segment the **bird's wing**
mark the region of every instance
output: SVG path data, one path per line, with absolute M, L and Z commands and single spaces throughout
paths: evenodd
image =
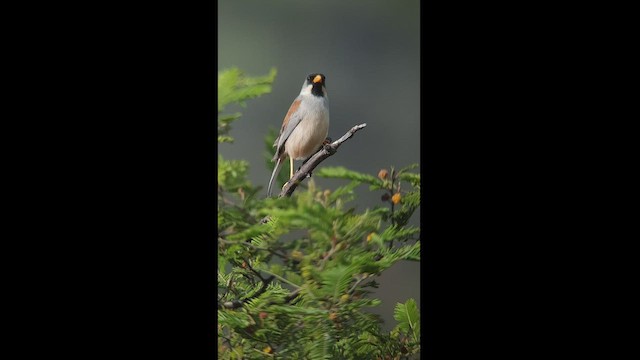
M 276 146 L 276 151 L 273 159 L 274 161 L 279 158 L 281 154 L 284 149 L 284 144 L 293 131 L 298 125 L 302 118 L 302 113 L 298 110 L 300 106 L 302 99 L 296 99 L 292 104 L 284 119 L 279 135 L 274 142 L 274 146 Z

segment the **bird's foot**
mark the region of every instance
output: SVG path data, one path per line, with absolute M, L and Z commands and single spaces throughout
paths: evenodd
M 329 153 L 332 154 L 336 152 L 331 146 L 332 140 L 330 137 L 327 137 L 323 142 L 321 148 L 322 149 L 323 149 Z

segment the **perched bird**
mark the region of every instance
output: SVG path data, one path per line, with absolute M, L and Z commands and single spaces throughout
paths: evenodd
M 329 108 L 327 92 L 325 85 L 325 76 L 321 74 L 309 74 L 305 80 L 299 95 L 292 103 L 285 117 L 279 134 L 274 143 L 276 150 L 273 159 L 276 163 L 269 182 L 267 196 L 271 196 L 271 192 L 274 181 L 282 166 L 284 160 L 288 155 L 290 162 L 290 180 L 293 176 L 293 160 L 306 160 L 319 150 L 328 134 L 329 120 Z

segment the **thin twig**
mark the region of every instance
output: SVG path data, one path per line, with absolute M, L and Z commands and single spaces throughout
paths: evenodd
M 269 271 L 264 269 L 260 269 L 260 271 L 262 271 L 272 276 L 273 276 L 279 280 L 288 284 L 296 288 L 296 289 L 301 287 L 300 286 L 280 276 Z
M 283 259 L 288 260 L 288 256 L 277 252 L 276 251 L 269 248 L 264 248 L 258 247 L 250 243 L 243 241 L 242 242 L 238 241 L 232 241 L 224 239 L 220 237 L 218 237 L 218 242 L 226 244 L 234 244 L 243 245 L 254 249 L 268 252 L 273 255 L 275 255 Z
M 291 293 L 285 297 L 285 303 L 289 303 L 300 295 L 301 288 L 298 288 Z
M 367 276 L 362 275 L 362 276 L 357 278 L 355 283 L 353 285 L 347 292 L 347 294 L 352 294 L 356 289 L 359 284 L 367 278 Z
M 280 193 L 279 197 L 291 196 L 294 191 L 301 181 L 310 176 L 313 170 L 323 161 L 330 156 L 336 153 L 341 144 L 350 138 L 359 130 L 367 126 L 366 122 L 355 126 L 348 131 L 345 135 L 330 144 L 325 145 L 322 149 L 317 152 L 303 164 L 299 170 L 294 175 L 285 185 Z

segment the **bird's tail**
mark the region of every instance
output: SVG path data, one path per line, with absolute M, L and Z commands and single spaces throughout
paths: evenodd
M 267 197 L 270 197 L 273 184 L 279 171 L 283 164 L 282 161 L 283 157 L 279 157 L 281 158 L 278 158 L 275 166 L 270 179 L 268 187 Z

